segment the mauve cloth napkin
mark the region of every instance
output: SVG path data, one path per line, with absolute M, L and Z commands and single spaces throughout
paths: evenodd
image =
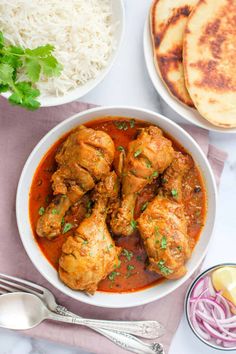
M 74 312 L 86 317 L 105 319 L 136 320 L 149 320 L 154 319 L 160 321 L 166 328 L 166 334 L 159 340 L 163 344 L 167 353 L 173 336 L 176 330 L 183 312 L 183 305 L 184 297 L 189 281 L 172 294 L 158 301 L 137 308 L 115 310 L 95 307 L 80 303 L 62 294 L 50 285 L 39 273 L 34 267 L 23 248 L 16 224 L 15 207 L 15 198 L 17 186 L 21 171 L 28 156 L 40 139 L 54 126 L 66 118 L 83 110 L 93 107 L 92 105 L 76 102 L 63 106 L 51 108 L 44 108 L 32 113 L 9 105 L 5 99 L 0 98 L 0 160 L 1 164 L 0 181 L 1 196 L 0 201 L 0 233 L 1 237 L 0 252 L 0 272 L 18 276 L 38 283 L 52 290 L 60 304 L 64 305 Z M 76 346 L 93 353 L 103 353 L 124 354 L 124 351 L 102 336 L 89 329 L 82 327 L 46 321 L 34 329 L 24 332 L 32 337 L 38 337 L 69 345 Z M 209 145 L 208 132 L 195 127 L 185 126 L 186 130 L 194 137 L 208 157 L 213 169 L 218 183 L 221 175 L 226 157 L 225 153 Z

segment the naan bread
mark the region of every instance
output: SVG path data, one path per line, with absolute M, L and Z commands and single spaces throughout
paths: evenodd
M 192 107 L 193 103 L 186 88 L 182 62 L 183 36 L 189 14 L 190 14 L 194 6 L 197 4 L 198 0 L 154 0 L 151 9 L 150 15 L 151 33 L 154 53 L 154 57 L 156 68 L 162 79 L 173 96 L 174 96 L 187 105 Z
M 201 0 L 193 11 L 189 19 L 186 30 L 184 40 L 184 65 L 186 84 L 191 97 L 196 107 L 202 116 L 213 124 L 219 126 L 227 128 L 236 127 L 236 0 Z

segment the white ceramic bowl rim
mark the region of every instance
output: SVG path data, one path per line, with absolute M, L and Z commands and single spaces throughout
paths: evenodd
M 208 161 L 201 149 L 191 136 L 175 123 L 163 116 L 155 113 L 149 110 L 132 107 L 100 107 L 84 111 L 69 118 L 56 126 L 44 136 L 31 153 L 26 162 L 21 175 L 18 186 L 16 200 L 16 213 L 19 232 L 25 249 L 29 257 L 35 266 L 44 277 L 54 286 L 66 295 L 85 303 L 101 307 L 116 308 L 134 307 L 148 303 L 166 296 L 179 287 L 189 278 L 201 263 L 207 251 L 213 231 L 215 220 L 217 191 L 214 176 Z M 81 292 L 72 290 L 64 285 L 58 278 L 56 270 L 51 266 L 41 252 L 34 238 L 31 228 L 28 211 L 29 193 L 30 188 L 35 171 L 42 158 L 52 145 L 65 133 L 77 126 L 86 122 L 106 116 L 116 116 L 130 118 L 147 121 L 157 125 L 172 136 L 178 141 L 190 152 L 201 171 L 206 185 L 208 204 L 206 223 L 201 235 L 200 239 L 197 244 L 191 258 L 187 263 L 188 271 L 184 277 L 175 281 L 166 281 L 159 285 L 153 286 L 136 292 L 124 293 L 113 293 L 97 292 L 92 298 Z

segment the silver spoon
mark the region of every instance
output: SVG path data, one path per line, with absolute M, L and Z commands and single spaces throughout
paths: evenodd
M 38 325 L 46 319 L 70 323 L 76 323 L 75 319 L 71 317 L 59 315 L 51 312 L 37 296 L 32 294 L 19 292 L 5 294 L 0 296 L 0 327 L 9 328 L 7 329 L 23 330 L 30 329 Z M 160 344 L 156 343 L 151 344 L 145 343 L 135 337 L 125 333 L 122 333 L 122 341 L 125 334 L 126 342 L 122 346 L 124 349 L 132 351 L 139 354 L 143 354 L 164 353 L 163 348 Z M 117 336 L 117 344 L 120 344 L 119 332 L 114 332 Z

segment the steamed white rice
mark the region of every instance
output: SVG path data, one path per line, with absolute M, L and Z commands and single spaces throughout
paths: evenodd
M 115 46 L 113 33 L 111 0 L 4 0 L 0 0 L 0 31 L 2 31 L 9 44 L 32 48 L 47 44 L 51 44 L 55 46 L 54 55 L 63 66 L 61 77 L 51 78 L 42 77 L 40 81 L 37 85 L 42 95 L 62 95 L 96 77 L 108 64 L 111 55 Z

